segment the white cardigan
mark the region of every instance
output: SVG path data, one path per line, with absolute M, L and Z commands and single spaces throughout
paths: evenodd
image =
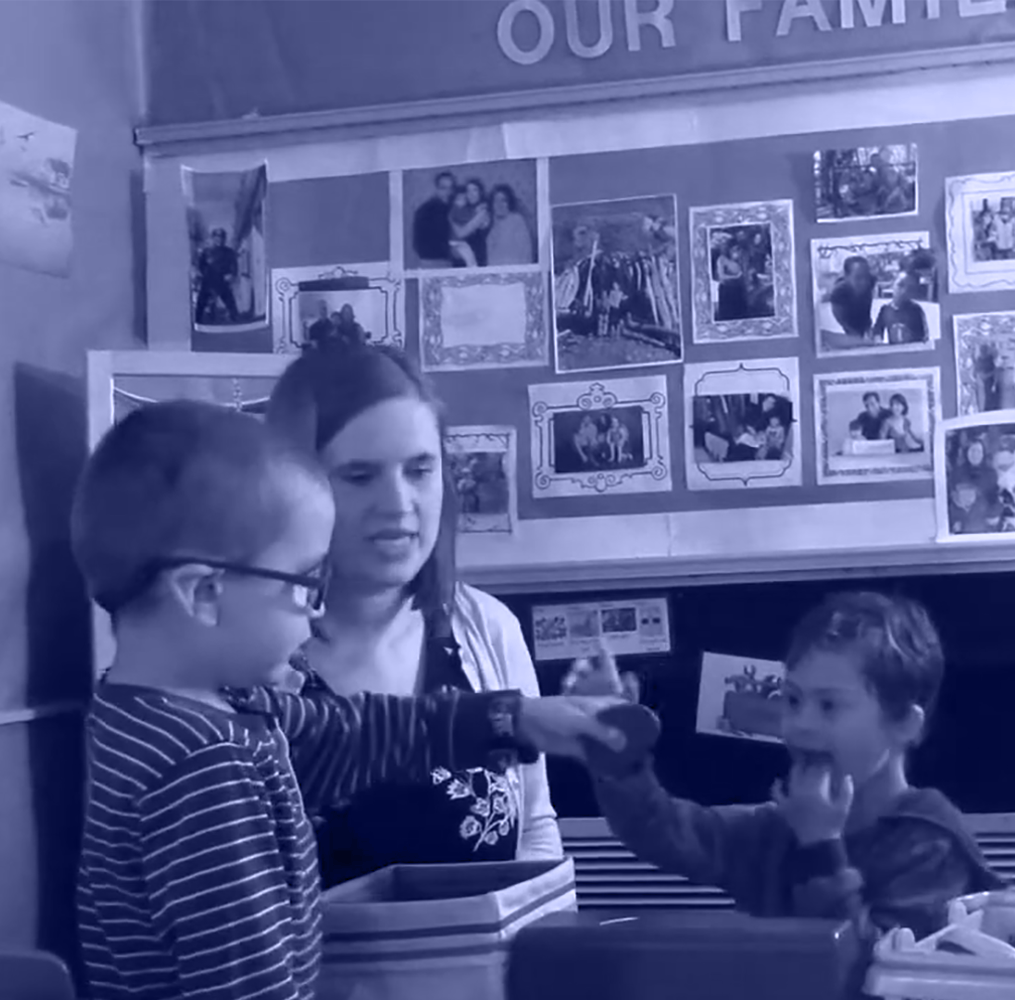
M 533 663 L 515 615 L 498 599 L 468 585 L 458 584 L 452 614 L 452 628 L 460 647 L 463 671 L 475 691 L 519 689 L 525 696 L 538 697 L 540 692 Z M 558 859 L 564 855 L 555 811 L 551 802 L 544 757 L 535 763 L 512 769 L 507 777 L 518 795 L 519 811 L 518 860 Z

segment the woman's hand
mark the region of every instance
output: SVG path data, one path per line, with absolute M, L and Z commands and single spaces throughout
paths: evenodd
M 622 751 L 627 743 L 623 733 L 602 723 L 597 716 L 605 709 L 624 702 L 616 697 L 556 696 L 540 698 L 522 698 L 518 715 L 518 738 L 544 754 L 568 757 L 586 761 L 582 739 L 591 739 L 615 751 Z
M 604 647 L 594 658 L 581 658 L 574 661 L 562 684 L 563 694 L 589 696 L 613 696 L 637 703 L 640 699 L 640 685 L 636 675 L 629 672 L 619 675 L 615 659 Z

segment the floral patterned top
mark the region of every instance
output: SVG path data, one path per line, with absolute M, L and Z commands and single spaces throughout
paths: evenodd
M 410 785 L 395 782 L 375 786 L 358 793 L 347 806 L 311 817 L 316 830 L 323 888 L 327 888 L 392 864 L 446 863 L 515 860 L 519 838 L 519 797 L 508 776 L 477 768 L 453 773 L 444 768 L 435 768 L 427 784 Z M 462 667 L 460 651 L 447 619 L 427 622 L 421 693 L 453 688 L 472 690 Z M 311 668 L 302 652 L 297 654 L 291 665 L 304 676 L 303 695 L 329 697 L 332 692 Z

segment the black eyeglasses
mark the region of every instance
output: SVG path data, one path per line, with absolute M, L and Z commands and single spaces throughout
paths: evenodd
M 266 568 L 195 556 L 159 557 L 150 561 L 139 571 L 132 582 L 115 595 L 97 595 L 96 602 L 110 613 L 122 608 L 147 590 L 164 571 L 189 565 L 201 565 L 235 575 L 279 581 L 293 587 L 293 603 L 301 610 L 318 613 L 323 607 L 330 575 L 330 564 L 326 559 L 312 572 L 305 574 L 294 574 Z

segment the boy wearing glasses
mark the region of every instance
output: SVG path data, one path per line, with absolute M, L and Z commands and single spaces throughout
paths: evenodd
M 535 760 L 540 751 L 580 756 L 579 737 L 589 736 L 615 746 L 620 742 L 594 716 L 610 699 L 524 699 L 516 692 L 403 699 L 373 694 L 316 702 L 271 689 L 323 606 L 325 559 L 335 518 L 331 490 L 312 460 L 287 451 L 256 418 L 209 404 L 173 400 L 131 412 L 104 437 L 85 469 L 74 504 L 72 532 L 76 557 L 95 600 L 113 617 L 117 651 L 95 694 L 88 720 L 89 781 L 78 894 L 80 934 L 93 999 L 311 1000 L 320 960 L 319 891 L 315 842 L 303 805 L 334 804 L 378 778 L 426 779 L 433 767 L 499 766 Z

